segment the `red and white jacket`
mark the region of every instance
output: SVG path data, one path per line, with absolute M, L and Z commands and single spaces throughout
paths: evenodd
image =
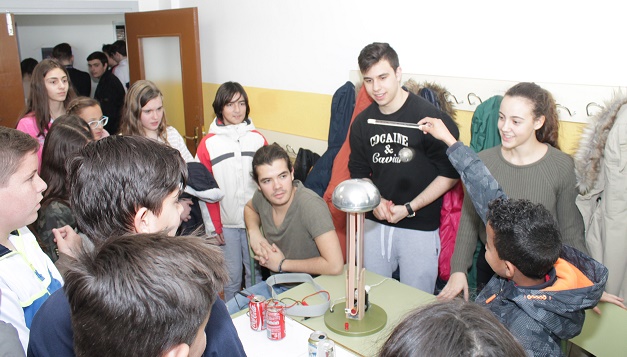
M 249 117 L 241 123 L 236 125 L 224 125 L 222 121 L 216 118 L 210 126 L 208 134 L 201 140 L 195 157 L 212 173 L 220 188 L 226 194 L 220 203 L 206 203 L 216 233 L 222 233 L 222 227 L 233 228 L 245 228 L 243 212 L 246 204 L 252 197 L 257 187 L 251 175 L 252 169 L 252 160 L 256 150 L 267 144 L 265 137 L 257 130 Z

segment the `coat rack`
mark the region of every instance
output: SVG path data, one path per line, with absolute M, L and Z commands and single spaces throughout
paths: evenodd
M 612 99 L 618 92 L 627 93 L 627 87 L 619 86 L 605 86 L 581 84 L 549 83 L 534 81 L 540 86 L 550 91 L 558 104 L 557 109 L 560 116 L 560 120 L 570 122 L 587 123 L 590 117 L 604 107 L 600 104 Z M 411 79 L 419 83 L 427 81 L 438 83 L 446 88 L 448 100 L 452 103 L 455 109 L 474 112 L 477 107 L 484 101 L 496 95 L 504 95 L 507 89 L 522 81 L 533 81 L 532 78 L 519 81 L 498 80 L 418 74 L 403 73 L 402 84 Z M 360 71 L 355 70 L 349 72 L 349 79 L 356 84 L 362 82 Z

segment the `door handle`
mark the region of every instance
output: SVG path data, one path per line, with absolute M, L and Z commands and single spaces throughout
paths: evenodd
M 188 140 L 193 140 L 195 148 L 196 147 L 198 147 L 199 141 L 199 127 L 195 127 L 194 130 L 194 136 L 185 136 L 185 139 Z

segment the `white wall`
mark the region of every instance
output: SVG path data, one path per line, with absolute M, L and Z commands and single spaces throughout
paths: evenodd
M 623 70 L 624 44 L 620 42 L 624 20 L 623 5 L 616 1 L 574 2 L 564 0 L 515 2 L 451 0 L 447 1 L 369 0 L 154 0 L 105 2 L 97 0 L 79 2 L 95 7 L 136 4 L 141 11 L 194 6 L 199 8 L 203 82 L 220 83 L 229 80 L 236 80 L 250 86 L 331 94 L 348 78 L 348 71 L 357 69 L 356 57 L 363 46 L 374 41 L 390 42 L 399 54 L 404 72 L 441 76 L 613 86 L 627 86 L 627 71 Z M 0 0 L 0 8 L 8 9 L 55 3 L 66 5 L 69 1 Z M 62 33 L 78 38 L 65 41 L 80 43 L 107 32 L 94 31 L 87 34 L 71 29 Z M 42 39 L 22 51 L 29 53 L 41 45 L 52 45 L 61 42 L 46 33 Z M 94 42 L 109 42 L 98 38 Z
M 627 71 L 623 69 L 625 46 L 620 42 L 624 13 L 615 1 L 601 0 L 583 4 L 561 0 L 546 1 L 532 0 L 522 3 L 494 1 L 428 1 L 320 0 L 315 2 L 298 0 L 154 0 L 105 2 L 98 0 L 81 1 L 82 11 L 108 6 L 134 7 L 143 11 L 196 6 L 199 12 L 203 82 L 218 83 L 234 79 L 247 86 L 331 94 L 348 78 L 348 72 L 357 69 L 357 56 L 362 47 L 374 41 L 389 42 L 398 51 L 404 73 L 427 75 L 547 83 L 579 84 L 610 87 L 627 86 Z M 40 46 L 51 46 L 64 41 L 73 45 L 78 68 L 84 69 L 83 58 L 102 44 L 112 42 L 114 38 L 111 16 L 123 22 L 123 15 L 109 15 L 45 17 L 16 15 L 22 58 L 30 56 L 40 59 Z M 70 1 L 0 0 L 0 8 L 9 9 L 24 5 L 24 12 L 34 11 L 38 4 L 57 4 L 58 11 L 68 12 L 73 9 Z M 576 92 L 587 92 L 586 86 L 574 87 Z M 585 98 L 579 105 L 598 100 Z
M 143 12 L 148 11 L 152 11 L 170 9 L 180 8 L 180 0 L 142 0 L 138 2 L 138 11 Z
M 426 1 L 322 0 L 314 1 L 282 0 L 179 0 L 181 7 L 199 7 L 203 81 L 215 83 L 234 80 L 250 86 L 331 94 L 348 78 L 348 71 L 357 69 L 357 54 L 366 44 L 376 41 L 388 42 L 398 51 L 403 70 L 408 73 L 518 81 L 528 81 L 616 86 L 627 86 L 627 72 L 624 68 L 625 45 L 620 41 L 624 22 L 624 13 L 616 1 L 602 0 L 593 2 L 547 1 L 506 2 L 498 1 Z
M 31 57 L 41 61 L 41 47 L 53 47 L 59 43 L 66 42 L 70 44 L 75 58 L 74 67 L 87 72 L 87 56 L 94 51 L 100 51 L 104 43 L 112 43 L 116 40 L 114 28 L 114 23 L 124 23 L 124 14 L 114 15 L 15 15 L 15 20 L 17 31 L 20 55 L 20 59 Z
M 139 11 L 137 0 L 0 0 L 0 11 L 21 15 L 25 15 L 42 14 L 46 15 L 51 14 L 119 14 L 127 12 Z M 158 0 L 142 0 L 142 2 L 147 1 L 160 1 Z

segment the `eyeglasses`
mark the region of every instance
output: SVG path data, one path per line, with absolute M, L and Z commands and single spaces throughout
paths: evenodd
M 88 125 L 93 129 L 97 128 L 99 126 L 103 126 L 107 125 L 108 121 L 109 118 L 107 116 L 103 116 L 98 120 L 96 120 L 88 122 Z

